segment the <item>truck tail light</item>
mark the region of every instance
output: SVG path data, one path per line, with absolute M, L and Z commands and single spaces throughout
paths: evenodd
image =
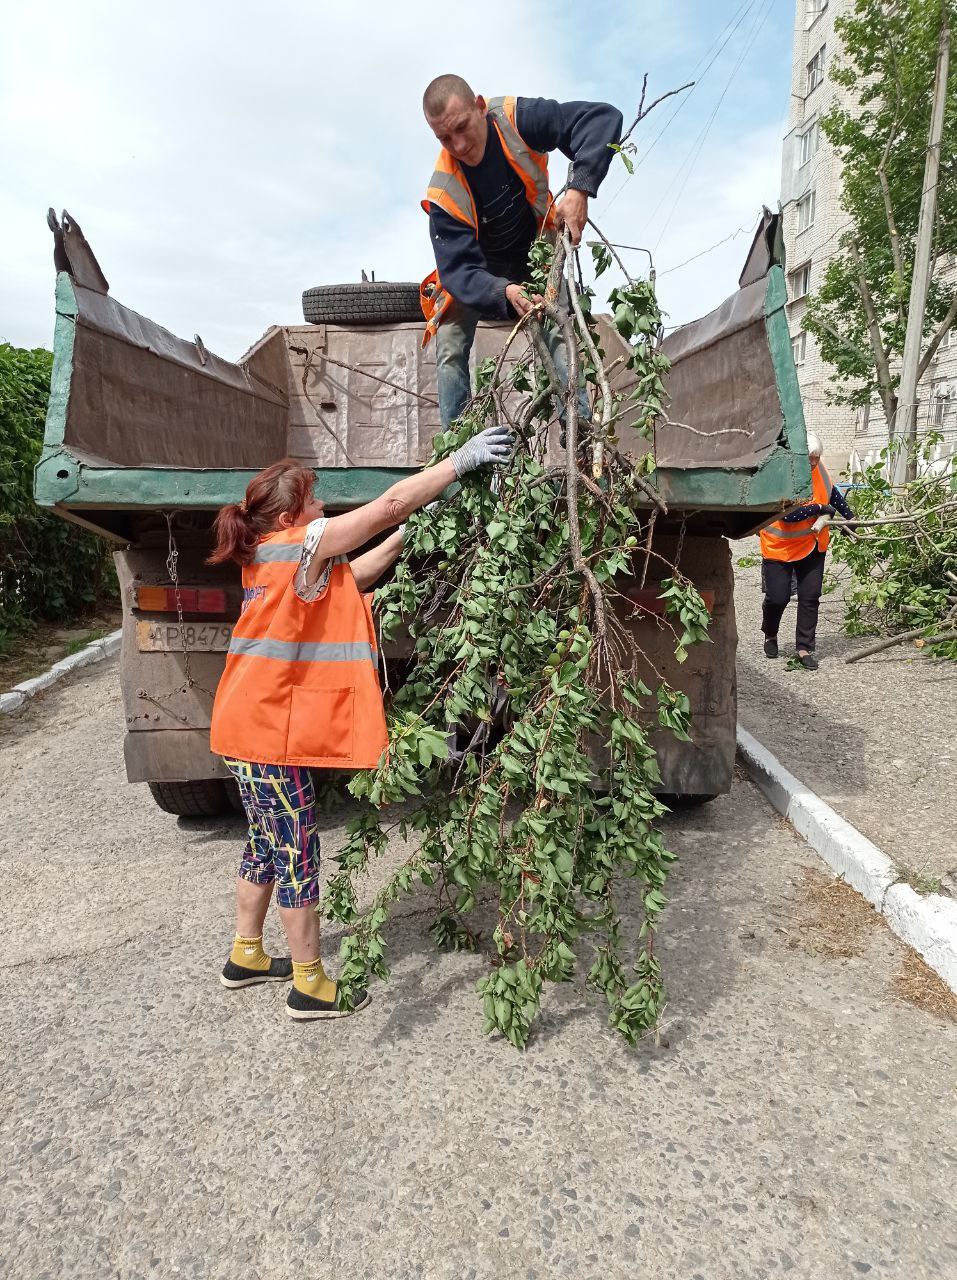
M 227 609 L 226 593 L 224 589 L 204 587 L 183 587 L 179 590 L 182 612 L 190 614 L 224 614 Z M 176 589 L 171 586 L 138 586 L 135 591 L 136 607 L 145 612 L 177 612 Z

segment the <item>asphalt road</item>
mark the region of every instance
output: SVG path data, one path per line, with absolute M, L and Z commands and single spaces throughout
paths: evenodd
M 661 944 L 670 996 L 661 1043 L 630 1050 L 608 1029 L 600 1007 L 575 984 L 552 993 L 527 1053 L 481 1038 L 476 957 L 436 954 L 424 936 L 423 900 L 408 900 L 392 933 L 394 976 L 368 1010 L 341 1024 L 293 1025 L 277 988 L 226 993 L 217 978 L 231 935 L 231 891 L 243 833 L 237 822 L 183 823 L 157 811 L 145 789 L 124 784 L 116 665 L 89 670 L 0 727 L 0 835 L 2 1099 L 0 1114 L 0 1274 L 20 1280 L 175 1276 L 237 1280 L 546 1277 L 711 1280 L 770 1277 L 952 1277 L 957 1274 L 956 1029 L 889 996 L 902 948 L 879 924 L 858 956 L 833 960 L 801 944 L 802 868 L 817 860 L 745 782 L 707 808 L 669 820 L 669 839 L 680 852 Z M 325 848 L 335 850 L 344 814 L 330 816 Z

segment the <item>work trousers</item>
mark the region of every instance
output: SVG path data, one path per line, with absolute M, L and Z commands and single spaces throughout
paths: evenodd
M 826 554 L 816 548 L 800 561 L 785 562 L 766 558 L 762 560 L 762 584 L 764 592 L 762 632 L 769 637 L 777 637 L 780 622 L 791 596 L 793 574 L 797 583 L 796 649 L 810 652 L 815 649 L 816 633 Z
M 469 360 L 479 316 L 478 312 L 457 302 L 453 302 L 438 328 L 436 338 L 437 382 L 440 416 L 443 432 L 462 413 L 472 396 L 469 366 Z M 565 344 L 562 335 L 552 326 L 545 331 L 545 339 L 560 379 L 567 386 L 567 366 Z M 590 409 L 585 389 L 581 388 L 579 394 L 579 416 L 584 420 L 590 420 Z

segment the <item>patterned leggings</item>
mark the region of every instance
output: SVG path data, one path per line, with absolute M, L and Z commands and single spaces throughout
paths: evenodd
M 320 846 L 314 785 L 310 770 L 300 766 L 261 764 L 224 758 L 224 763 L 237 781 L 249 825 L 249 835 L 239 873 L 240 877 L 256 884 L 276 883 L 276 902 L 281 907 L 302 907 L 315 902 L 319 896 Z

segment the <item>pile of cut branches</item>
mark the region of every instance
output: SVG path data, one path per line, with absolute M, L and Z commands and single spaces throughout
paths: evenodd
M 625 358 L 633 375 L 626 393 L 612 393 L 589 291 L 577 287 L 576 256 L 566 236 L 554 246 L 542 240 L 532 249 L 532 286 L 545 301 L 515 326 L 499 359 L 480 368 L 478 390 L 466 413 L 434 445 L 441 458 L 487 424 L 510 421 L 519 442 L 511 463 L 494 476 L 472 475 L 436 511 L 418 513 L 408 525 L 408 554 L 376 601 L 385 640 L 407 626 L 414 642 L 414 667 L 393 700 L 388 763 L 355 779 L 349 790 L 366 803 L 354 818 L 323 903 L 327 917 L 351 926 L 341 945 L 340 997 L 347 1005 L 371 976 L 388 977 L 386 928 L 393 903 L 422 884 L 434 897 L 433 939 L 443 947 L 485 949 L 490 968 L 479 984 L 487 1032 L 499 1031 L 517 1047 L 524 1047 L 547 982 L 568 982 L 587 953 L 587 982 L 607 1000 L 611 1023 L 631 1043 L 657 1023 L 664 999 L 654 938 L 672 858 L 657 827 L 664 809 L 652 792 L 660 780 L 649 735 L 663 727 L 686 739 L 691 724 L 688 699 L 661 679 L 652 688 L 640 678 L 640 652 L 623 606 L 622 585 L 647 573 L 655 519 L 666 509 L 649 480 L 654 454 L 636 460 L 621 452 L 615 427 L 629 410 L 651 443 L 663 403 L 660 313 L 652 286 L 631 279 L 612 293 L 614 323 L 628 342 Z M 660 588 L 678 656 L 707 637 L 708 613 L 696 588 L 670 565 Z M 380 807 L 403 804 L 402 834 L 415 836 L 415 850 L 363 908 L 357 882 L 387 849 Z M 549 359 L 541 325 L 559 327 L 570 375 L 566 386 Z M 550 467 L 547 439 L 557 409 L 564 423 L 564 464 Z M 625 897 L 638 900 L 637 937 L 625 939 L 620 906 Z M 593 251 L 598 274 L 609 266 L 613 250 L 604 242 Z M 579 420 L 579 378 L 591 396 L 590 417 Z M 568 311 L 560 303 L 563 275 L 573 299 Z M 515 360 L 515 346 L 527 336 L 525 355 Z
M 845 590 L 846 613 L 845 627 L 849 634 L 881 633 L 882 639 L 849 656 L 851 662 L 896 644 L 912 641 L 935 656 L 957 659 L 957 475 L 933 459 L 938 436 L 928 436 L 918 445 L 915 463 L 918 478 L 896 487 L 887 483 L 887 453 L 864 472 L 850 496 L 857 520 L 847 529 L 835 524 L 834 559 L 847 565 L 852 578 Z

